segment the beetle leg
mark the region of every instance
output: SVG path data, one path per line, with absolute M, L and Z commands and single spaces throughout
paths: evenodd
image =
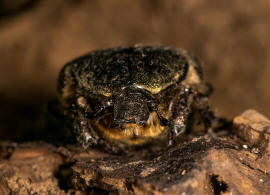
M 83 97 L 79 97 L 77 100 L 76 104 L 73 105 L 73 114 L 75 115 L 73 123 L 73 125 L 75 132 L 78 136 L 77 137 L 79 143 L 81 143 L 84 148 L 87 148 L 91 145 L 93 145 L 97 144 L 97 135 L 95 135 L 89 126 L 88 121 L 89 120 L 87 114 L 87 102 Z
M 197 110 L 198 110 L 200 117 L 204 125 L 204 129 L 206 133 L 211 126 L 213 121 L 215 117 L 216 118 L 214 113 L 210 108 L 208 101 L 208 97 L 200 94 L 198 94 L 194 99 L 194 105 Z
M 196 109 L 197 109 L 204 124 L 205 132 L 206 132 L 210 129 L 211 133 L 214 130 L 223 129 L 221 128 L 227 127 L 227 129 L 230 125 L 230 122 L 224 118 L 217 116 L 210 108 L 207 96 L 200 94 L 199 94 L 195 97 L 194 102 Z
M 172 112 L 171 120 L 169 128 L 170 128 L 170 136 L 177 136 L 183 133 L 185 130 L 187 126 L 187 122 L 191 112 L 190 106 L 188 106 L 189 101 L 188 103 L 190 97 L 191 97 L 192 92 L 190 88 L 186 87 L 182 87 L 179 94 L 176 96 L 172 102 L 171 110 Z M 170 140 L 172 139 L 171 137 Z
M 105 109 L 112 106 L 113 105 L 113 101 L 112 100 L 106 101 L 99 103 L 98 102 L 93 110 L 92 109 L 88 107 L 86 108 L 87 118 L 90 119 L 99 118 L 103 113 Z

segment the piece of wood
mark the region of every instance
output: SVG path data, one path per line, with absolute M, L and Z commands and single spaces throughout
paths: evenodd
M 235 134 L 236 134 L 242 139 L 246 141 L 247 141 L 248 145 L 252 147 L 256 147 L 268 150 L 268 152 L 270 152 L 270 148 L 268 145 L 270 138 L 270 122 L 266 117 L 259 113 L 254 110 L 248 110 L 243 113 L 243 114 L 239 116 L 234 118 L 233 125 L 234 123 L 234 127 L 233 129 Z
M 86 151 L 77 146 L 65 146 L 57 147 L 47 143 L 34 142 L 21 144 L 6 142 L 0 142 L 0 194 L 7 194 L 11 193 L 24 194 L 119 194 L 241 194 L 270 194 L 270 152 L 268 148 L 269 141 L 267 132 L 269 128 L 269 120 L 254 111 L 248 111 L 234 119 L 234 128 L 232 132 L 237 133 L 224 136 L 217 136 L 207 135 L 195 138 L 189 141 L 175 145 L 161 153 L 148 155 L 144 152 L 134 152 L 127 156 L 114 155 L 91 149 Z M 248 131 L 261 132 L 258 137 L 250 139 Z

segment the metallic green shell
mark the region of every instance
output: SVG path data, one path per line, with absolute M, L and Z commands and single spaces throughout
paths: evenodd
M 185 79 L 188 67 L 188 61 L 181 51 L 173 50 L 162 47 L 140 46 L 136 47 L 118 48 L 96 51 L 92 52 L 65 65 L 60 74 L 58 85 L 61 94 L 63 90 L 68 84 L 68 90 L 75 90 L 75 93 L 88 93 L 98 95 L 110 96 L 121 88 L 130 85 L 135 85 L 146 89 L 154 94 L 174 83 L 180 82 Z

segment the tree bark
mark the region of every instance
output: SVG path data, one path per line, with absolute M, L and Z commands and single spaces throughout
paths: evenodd
M 234 119 L 233 128 L 229 135 L 221 135 L 207 134 L 182 143 L 177 144 L 158 154 L 148 156 L 141 152 L 135 152 L 131 155 L 115 155 L 91 149 L 86 151 L 79 147 L 73 145 L 57 147 L 47 143 L 39 142 L 23 143 L 1 142 L 0 147 L 0 194 L 8 194 L 12 193 L 23 194 L 184 194 L 270 194 L 270 148 L 269 144 L 270 130 L 270 121 L 255 111 L 249 110 Z

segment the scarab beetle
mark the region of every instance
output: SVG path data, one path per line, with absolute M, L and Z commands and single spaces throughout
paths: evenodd
M 209 85 L 203 82 L 201 66 L 194 56 L 183 50 L 174 50 L 169 48 L 158 46 L 133 46 L 131 47 L 120 47 L 91 52 L 66 64 L 62 69 L 59 76 L 58 87 L 58 97 L 61 109 L 68 120 L 72 121 L 72 131 L 76 133 L 78 141 L 86 148 L 92 145 L 104 144 L 106 147 L 124 145 L 133 146 L 148 143 L 155 139 L 166 138 L 171 143 L 178 136 L 190 128 L 193 128 L 195 122 L 203 125 L 205 130 L 209 127 L 214 116 L 208 105 Z M 199 116 L 199 120 L 194 119 L 195 115 Z

